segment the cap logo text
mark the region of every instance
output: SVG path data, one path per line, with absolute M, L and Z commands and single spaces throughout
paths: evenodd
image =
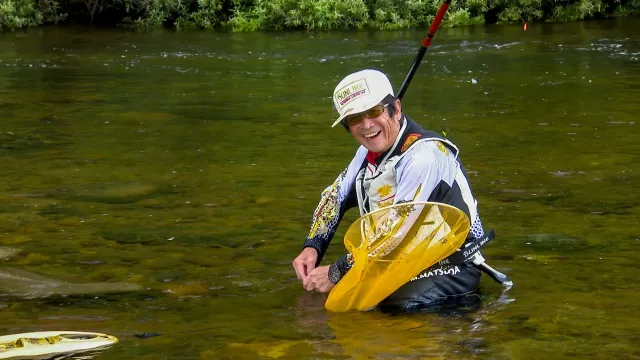
M 346 85 L 337 91 L 334 96 L 341 108 L 354 99 L 362 95 L 370 93 L 369 88 L 365 79 L 360 79 L 358 80 Z

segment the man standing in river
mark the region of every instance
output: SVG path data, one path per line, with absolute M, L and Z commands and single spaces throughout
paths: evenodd
M 353 265 L 351 255 L 347 254 L 331 265 L 318 266 L 324 255 L 344 213 L 350 208 L 358 206 L 361 216 L 383 207 L 409 201 L 428 201 L 448 204 L 463 210 L 471 221 L 471 228 L 466 243 L 482 238 L 484 233 L 471 188 L 454 144 L 434 132 L 426 130 L 403 114 L 400 100 L 395 97 L 391 84 L 386 75 L 376 70 L 367 69 L 347 75 L 336 87 L 333 94 L 333 100 L 339 116 L 332 126 L 340 124 L 361 144 L 347 168 L 338 176 L 334 183 L 323 191 L 320 202 L 313 215 L 312 226 L 301 252 L 293 262 L 293 266 L 305 289 L 309 291 L 329 292 Z M 378 305 L 381 310 L 393 312 L 406 311 L 417 311 L 479 299 L 476 293 L 481 273 L 471 262 L 454 265 L 442 266 L 437 264 L 425 270 L 398 289 Z

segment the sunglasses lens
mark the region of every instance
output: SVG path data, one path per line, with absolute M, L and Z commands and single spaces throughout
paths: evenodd
M 346 117 L 346 121 L 349 126 L 354 126 L 358 124 L 366 117 L 370 119 L 376 118 L 381 115 L 384 111 L 384 105 L 377 105 L 372 108 L 364 112 L 352 115 Z
M 354 126 L 358 124 L 363 120 L 364 116 L 364 114 L 360 113 L 361 114 L 357 114 L 349 116 L 346 119 L 347 124 L 350 126 Z
M 382 105 L 377 105 L 369 110 L 368 110 L 367 114 L 369 118 L 375 118 L 381 115 L 384 111 L 384 106 Z

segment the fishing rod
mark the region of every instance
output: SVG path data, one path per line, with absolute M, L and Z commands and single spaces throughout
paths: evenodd
M 418 51 L 409 71 L 399 89 L 397 98 L 401 100 L 418 68 L 427 50 L 445 15 L 452 0 L 445 0 L 440 7 L 428 31 L 427 35 L 422 42 L 420 49 Z M 499 283 L 500 283 L 509 288 L 513 286 L 513 282 L 504 274 L 486 264 L 483 257 L 478 252 L 474 258 L 473 262 L 476 267 L 487 274 Z
M 428 31 L 427 35 L 423 41 L 419 50 L 409 71 L 402 84 L 396 98 L 401 99 L 406 91 L 410 82 L 415 74 L 435 34 L 439 27 L 452 0 L 445 0 L 439 9 Z

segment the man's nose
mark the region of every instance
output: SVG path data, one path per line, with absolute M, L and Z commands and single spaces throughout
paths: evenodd
M 365 128 L 370 128 L 373 124 L 373 122 L 371 118 L 367 115 L 366 114 L 363 118 L 362 122 L 362 126 Z

